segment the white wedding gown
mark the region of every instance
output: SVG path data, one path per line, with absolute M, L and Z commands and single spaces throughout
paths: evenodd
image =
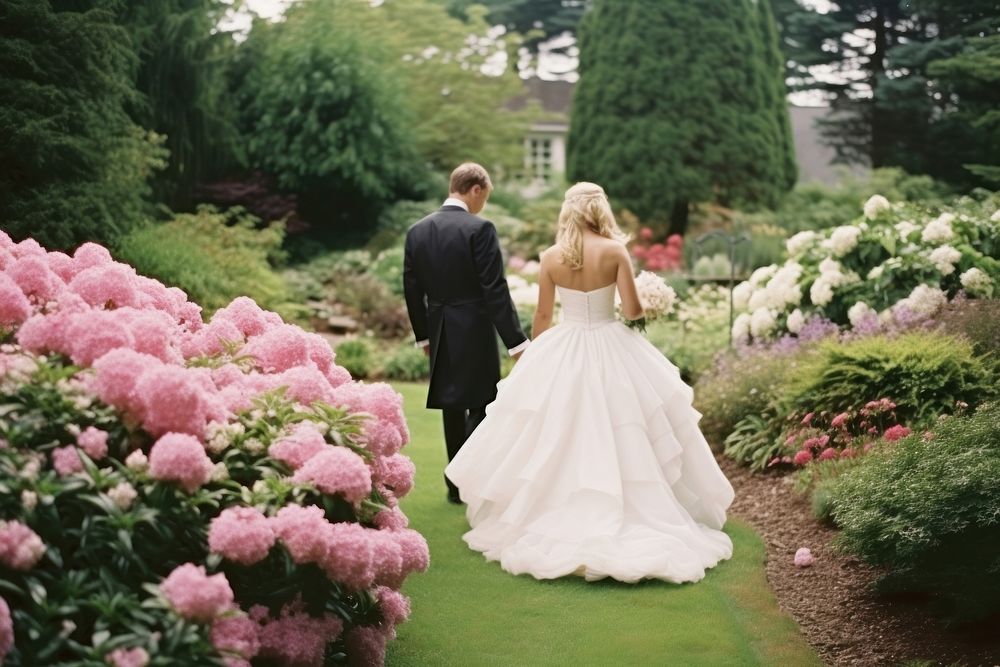
M 707 569 L 732 556 L 732 541 L 722 530 L 735 491 L 717 464 L 697 424 L 702 415 L 692 407 L 692 389 L 681 379 L 677 368 L 640 334 L 615 320 L 615 284 L 587 292 L 558 287 L 564 320 L 534 339 L 507 378 L 498 383 L 498 393 L 485 418 L 446 469 L 447 476 L 459 487 L 471 528 L 462 539 L 513 574 L 527 573 L 542 580 L 576 573 L 590 580 L 610 577 L 627 583 L 650 577 L 677 583 L 699 581 Z

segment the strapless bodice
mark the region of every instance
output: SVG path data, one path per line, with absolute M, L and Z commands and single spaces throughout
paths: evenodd
M 584 292 L 560 286 L 557 286 L 562 308 L 562 322 L 580 324 L 589 326 L 603 324 L 615 320 L 615 305 L 614 301 L 616 284 L 612 283 L 604 287 Z

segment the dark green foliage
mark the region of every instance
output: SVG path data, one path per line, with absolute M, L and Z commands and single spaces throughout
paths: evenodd
M 120 21 L 129 32 L 133 48 L 140 62 L 135 83 L 141 96 L 133 108 L 133 116 L 139 124 L 166 136 L 166 148 L 171 152 L 166 168 L 156 179 L 156 197 L 171 206 L 190 206 L 193 186 L 218 172 L 239 157 L 240 147 L 234 122 L 235 108 L 226 94 L 225 68 L 237 45 L 231 34 L 215 29 L 231 4 L 218 0 L 145 0 L 125 3 Z
M 791 409 L 803 413 L 815 410 L 825 410 L 833 414 L 862 406 L 865 401 L 886 397 L 897 404 L 896 412 L 902 424 L 914 428 L 926 427 L 941 415 L 953 412 L 958 402 L 974 405 L 995 392 L 987 367 L 975 356 L 969 342 L 953 337 L 921 332 L 896 337 L 872 336 L 847 343 L 828 341 L 820 346 L 816 357 L 798 373 L 788 387 L 784 400 Z
M 822 91 L 838 114 L 820 124 L 827 140 L 843 161 L 884 166 L 900 166 L 913 173 L 926 173 L 963 188 L 988 184 L 1000 176 L 996 158 L 1000 133 L 988 114 L 998 103 L 996 32 L 1000 26 L 1000 10 L 995 0 L 920 0 L 905 2 L 886 0 L 853 0 L 835 3 L 824 13 L 787 0 L 772 0 L 782 17 L 782 37 L 795 89 Z
M 795 182 L 796 174 L 775 31 L 767 5 L 746 0 L 695 5 L 677 0 L 640 0 L 626 3 L 597 0 L 580 25 L 580 80 L 575 93 L 567 160 L 570 179 L 595 181 L 606 187 L 614 206 L 628 209 L 649 222 L 673 219 L 672 231 L 684 232 L 689 202 L 711 201 L 731 206 L 773 206 Z
M 292 8 L 283 22 L 271 25 L 257 22 L 241 52 L 236 69 L 239 107 L 251 162 L 276 177 L 279 188 L 300 193 L 299 212 L 322 233 L 330 234 L 346 227 L 373 227 L 381 209 L 404 193 L 414 191 L 424 174 L 408 124 L 401 80 L 386 68 L 387 60 L 374 40 L 365 40 L 341 20 L 334 8 L 344 0 L 333 3 L 304 2 Z
M 383 372 L 386 379 L 413 382 L 426 379 L 430 374 L 430 365 L 429 360 L 424 351 L 415 347 L 411 344 L 401 344 L 392 354 L 386 362 Z
M 336 347 L 336 363 L 348 370 L 354 379 L 365 379 L 371 374 L 373 367 L 373 353 L 370 344 L 363 339 L 346 340 Z
M 993 34 L 986 37 L 978 37 L 967 39 L 964 50 L 953 57 L 932 62 L 928 66 L 929 75 L 936 77 L 947 98 L 960 101 L 957 107 L 948 108 L 944 118 L 936 122 L 936 129 L 942 145 L 950 145 L 952 149 L 939 157 L 945 158 L 952 174 L 942 176 L 952 180 L 971 182 L 980 181 L 995 187 L 1000 183 L 1000 122 L 996 114 L 1000 106 L 1000 35 Z M 936 156 L 920 155 L 926 160 L 925 169 L 933 174 L 937 171 L 931 163 Z M 959 167 L 967 170 L 979 179 L 971 179 Z M 956 150 L 954 137 L 961 137 Z
M 936 427 L 930 439 L 917 434 L 898 442 L 896 446 L 872 453 L 862 465 L 843 474 L 832 489 L 833 517 L 842 530 L 835 543 L 870 563 L 891 568 L 879 586 L 884 591 L 906 590 L 932 593 L 940 610 L 953 619 L 979 618 L 1000 610 L 1000 550 L 1000 524 L 996 521 L 1000 513 L 1000 404 L 986 404 L 969 417 L 949 418 Z
M 160 140 L 136 126 L 125 111 L 137 98 L 132 82 L 137 61 L 130 47 L 128 32 L 115 23 L 121 3 L 111 0 L 87 0 L 76 2 L 50 2 L 46 0 L 9 0 L 0 5 L 0 178 L 0 224 L 17 239 L 32 236 L 50 249 L 69 249 L 86 240 L 111 241 L 139 223 L 147 212 L 143 198 L 149 191 L 146 180 L 161 163 L 163 151 L 157 147 Z

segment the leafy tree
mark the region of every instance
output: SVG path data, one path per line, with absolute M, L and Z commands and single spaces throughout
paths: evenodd
M 964 114 L 963 105 L 984 109 L 995 101 L 988 78 L 973 86 L 966 76 L 962 84 L 947 79 L 958 70 L 934 66 L 937 61 L 954 59 L 970 48 L 969 61 L 984 61 L 979 40 L 1000 30 L 1000 4 L 993 0 L 843 0 L 824 13 L 784 0 L 771 0 L 783 13 L 783 42 L 796 89 L 822 91 L 836 113 L 820 125 L 826 141 L 835 148 L 841 161 L 884 166 L 900 166 L 912 172 L 928 174 L 967 187 L 983 184 L 982 169 L 975 173 L 966 170 L 962 164 L 996 164 L 995 144 L 982 141 L 982 130 L 967 123 L 977 113 Z M 957 95 L 956 84 L 963 88 L 961 97 Z
M 173 206 L 189 207 L 194 186 L 237 160 L 240 154 L 232 103 L 226 96 L 225 68 L 236 46 L 230 34 L 215 29 L 230 4 L 219 0 L 150 0 L 126 3 L 119 19 L 129 32 L 139 63 L 135 84 L 141 95 L 131 112 L 136 122 L 165 136 L 170 155 L 166 168 L 158 177 L 155 186 L 157 197 Z
M 945 108 L 943 119 L 937 122 L 946 127 L 955 127 L 964 133 L 967 140 L 961 143 L 963 151 L 951 154 L 953 163 L 958 161 L 973 174 L 993 184 L 1000 183 L 1000 121 L 1000 36 L 995 35 L 970 39 L 961 53 L 950 58 L 935 61 L 929 64 L 929 73 L 938 79 L 942 88 L 948 91 L 947 99 L 958 103 Z
M 0 137 L 0 221 L 9 233 L 20 238 L 31 236 L 48 247 L 68 249 L 86 240 L 111 241 L 140 222 L 146 213 L 147 180 L 164 158 L 159 139 L 136 126 L 125 110 L 136 94 L 132 82 L 136 61 L 126 31 L 115 23 L 120 4 L 111 0 L 7 0 L 0 5 Z
M 341 2 L 336 11 L 342 22 L 350 24 L 352 33 L 365 43 L 376 42 L 391 56 L 386 68 L 402 82 L 413 123 L 413 138 L 422 157 L 438 169 L 448 171 L 463 161 L 474 160 L 501 172 L 512 172 L 523 167 L 523 139 L 528 121 L 527 113 L 507 111 L 505 104 L 523 90 L 513 68 L 501 68 L 508 44 L 490 37 L 488 23 L 481 7 L 470 10 L 464 22 L 449 15 L 435 0 L 395 0 L 373 7 L 366 0 Z M 315 11 L 332 12 L 326 5 Z
M 331 0 L 322 2 L 305 1 L 291 8 L 282 23 L 255 22 L 238 62 L 238 104 L 251 162 L 274 176 L 283 190 L 300 193 L 300 214 L 327 233 L 367 220 L 374 224 L 379 209 L 417 187 L 424 171 L 416 150 L 410 117 L 405 113 L 404 85 L 388 66 L 392 51 L 358 33 L 340 11 L 356 0 Z
M 627 3 L 597 0 L 580 27 L 581 78 L 576 90 L 569 137 L 568 170 L 571 179 L 596 181 L 606 187 L 612 200 L 648 221 L 670 221 L 672 232 L 684 232 L 691 202 L 713 201 L 726 205 L 773 205 L 794 183 L 796 176 L 773 20 L 765 5 L 744 0 L 698 7 L 678 0 L 638 0 Z

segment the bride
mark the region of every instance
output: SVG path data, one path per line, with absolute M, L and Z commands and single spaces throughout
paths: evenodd
M 708 569 L 732 555 L 732 541 L 722 530 L 735 491 L 718 466 L 697 424 L 701 416 L 692 406 L 692 389 L 681 379 L 677 368 L 640 334 L 615 320 L 615 292 L 619 292 L 624 315 L 634 320 L 642 315 L 629 254 L 602 187 L 580 182 L 567 191 L 560 215 L 556 244 L 542 254 L 537 309 L 533 325 L 534 340 L 508 376 L 498 384 L 498 394 L 481 423 L 444 471 L 459 489 L 471 528 L 462 539 L 507 571 L 547 579 L 573 574 L 592 580 L 610 577 L 628 583 L 649 577 L 677 583 L 699 581 Z M 551 326 L 556 291 L 562 306 L 562 322 Z

